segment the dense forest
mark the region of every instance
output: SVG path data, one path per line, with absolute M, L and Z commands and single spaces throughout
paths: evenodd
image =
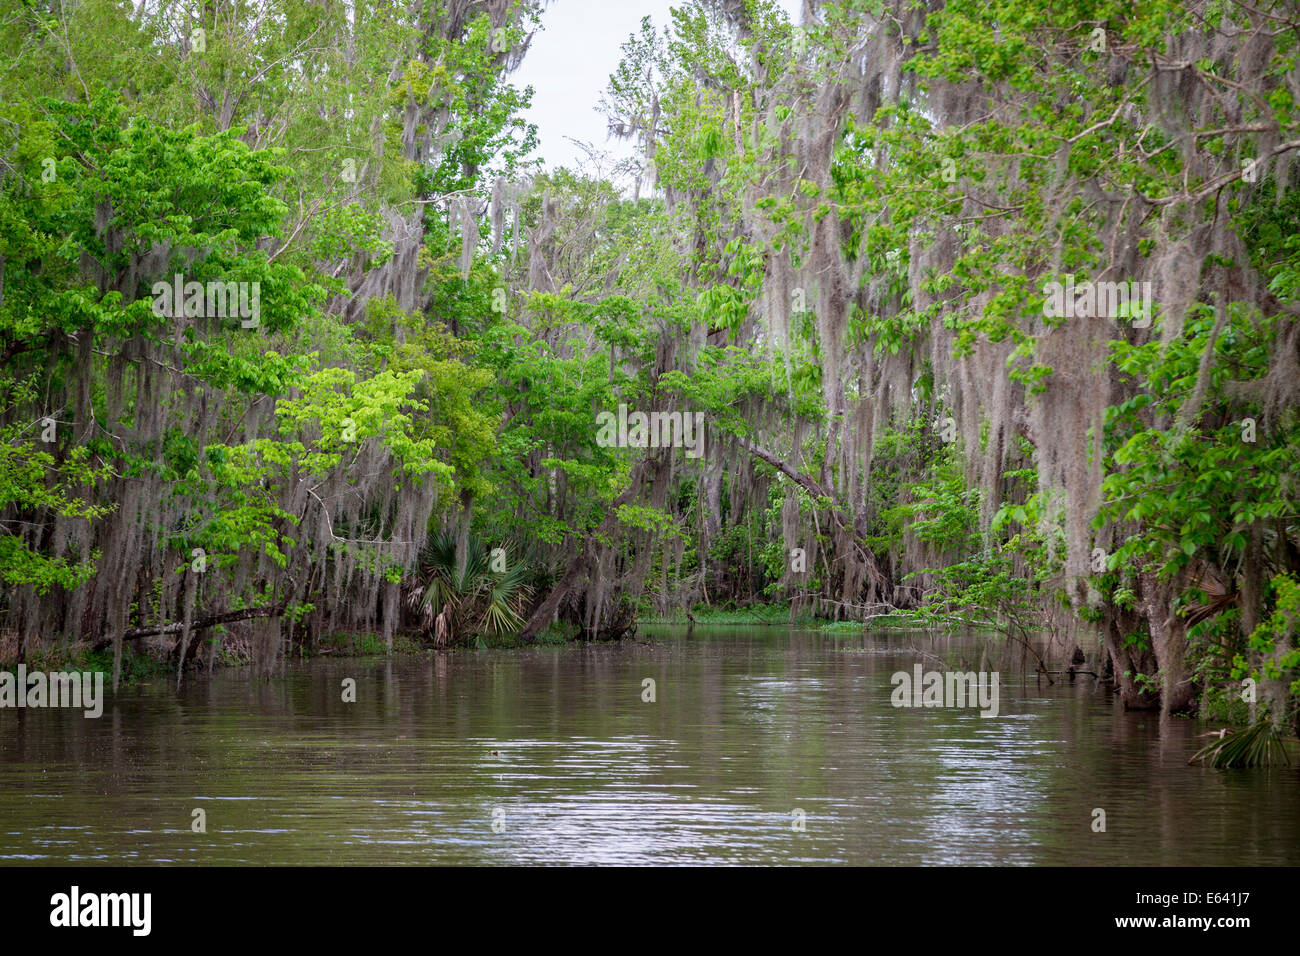
M 177 675 L 239 647 L 265 673 L 340 631 L 449 647 L 500 634 L 517 641 L 623 638 L 643 619 L 686 619 L 704 608 L 773 608 L 859 626 L 889 620 L 996 631 L 1042 658 L 1072 654 L 1113 684 L 1123 706 L 1300 729 L 1300 231 L 1300 7 L 1284 0 L 807 0 L 796 24 L 771 0 L 693 0 L 627 39 L 602 101 L 612 137 L 635 146 L 635 159 L 602 171 L 544 167 L 523 111 L 533 92 L 510 81 L 546 15 L 533 0 L 3 0 L 0 32 L 0 660 L 53 660 L 80 652 L 110 654 L 114 687 L 134 656 L 162 648 Z

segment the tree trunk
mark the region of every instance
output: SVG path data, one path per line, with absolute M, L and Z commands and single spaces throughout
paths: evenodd
M 521 640 L 525 643 L 532 643 L 543 628 L 552 621 L 561 602 L 575 585 L 587 567 L 589 560 L 588 549 L 595 539 L 608 537 L 616 528 L 618 523 L 618 509 L 639 494 L 647 478 L 666 466 L 666 450 L 660 450 L 636 463 L 633 467 L 628 487 L 612 501 L 603 520 L 594 531 L 586 533 L 579 542 L 574 542 L 578 553 L 570 562 L 565 572 L 542 603 L 536 608 L 520 633 Z
M 867 581 L 881 602 L 890 604 L 894 603 L 893 589 L 888 578 L 881 569 L 874 553 L 858 534 L 853 519 L 832 504 L 827 504 L 826 508 L 842 537 L 842 541 L 849 543 L 865 566 Z M 742 437 L 737 436 L 737 441 L 742 449 L 782 472 L 816 500 L 834 501 L 832 493 L 811 477 L 798 471 L 772 453 Z
M 1161 705 L 1160 696 L 1152 693 L 1137 681 L 1140 675 L 1154 675 L 1157 665 L 1151 652 L 1132 645 L 1125 645 L 1124 638 L 1141 627 L 1142 619 L 1137 613 L 1117 610 L 1107 610 L 1104 631 L 1105 642 L 1118 695 L 1124 710 L 1157 710 Z
M 456 547 L 456 581 L 463 581 L 468 559 L 469 541 L 473 507 L 473 497 L 470 492 L 466 491 L 461 493 L 461 508 L 458 520 Z

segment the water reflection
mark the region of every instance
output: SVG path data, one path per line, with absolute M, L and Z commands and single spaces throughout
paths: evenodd
M 1295 770 L 1225 773 L 1185 765 L 1200 725 L 1119 711 L 1091 679 L 1049 686 L 1024 669 L 1021 653 L 980 638 L 885 634 L 849 638 L 774 629 L 652 630 L 636 643 L 504 652 L 464 652 L 409 659 L 311 662 L 267 683 L 230 671 L 174 694 L 166 682 L 126 690 L 96 722 L 62 711 L 0 711 L 0 861 L 11 863 L 489 863 L 1209 864 L 1249 865 L 1300 863 L 1300 775 Z M 975 709 L 895 709 L 890 702 L 892 673 L 938 662 L 1002 674 L 999 717 L 984 720 Z M 1107 833 L 1091 832 L 1092 810 L 1107 812 Z M 356 679 L 357 703 L 342 702 L 343 679 Z M 195 808 L 206 811 L 207 833 L 190 830 Z M 656 680 L 655 702 L 642 701 L 642 680 Z

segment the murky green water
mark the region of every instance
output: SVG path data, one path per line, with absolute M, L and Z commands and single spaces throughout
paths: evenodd
M 1019 656 L 978 639 L 895 634 L 845 637 L 771 629 L 643 630 L 640 643 L 447 654 L 422 658 L 314 661 L 266 683 L 234 671 L 191 684 L 179 697 L 165 683 L 129 689 L 93 721 L 69 711 L 0 711 L 0 863 L 384 864 L 391 863 L 1069 864 L 1300 864 L 1300 771 L 1220 772 L 1186 764 L 1203 726 L 1121 711 L 1089 679 L 1050 687 L 1025 674 Z M 890 675 L 936 659 L 1000 673 L 1000 717 L 984 719 L 973 709 L 895 709 Z M 357 703 L 342 702 L 343 679 L 356 679 Z M 1106 811 L 1106 833 L 1092 832 L 1095 807 Z M 191 831 L 196 808 L 206 811 L 206 834 Z M 655 702 L 642 701 L 644 678 L 655 680 Z

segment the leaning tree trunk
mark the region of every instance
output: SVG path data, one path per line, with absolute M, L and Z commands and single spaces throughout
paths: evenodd
M 854 559 L 853 563 L 861 566 L 861 576 L 869 591 L 869 597 L 882 603 L 895 605 L 895 591 L 889 578 L 883 570 L 875 554 L 858 533 L 857 524 L 853 518 L 830 503 L 825 506 L 834 524 L 835 540 L 838 547 Z M 736 439 L 742 449 L 782 472 L 819 504 L 834 501 L 833 493 L 811 477 L 798 471 L 776 455 L 738 435 Z

